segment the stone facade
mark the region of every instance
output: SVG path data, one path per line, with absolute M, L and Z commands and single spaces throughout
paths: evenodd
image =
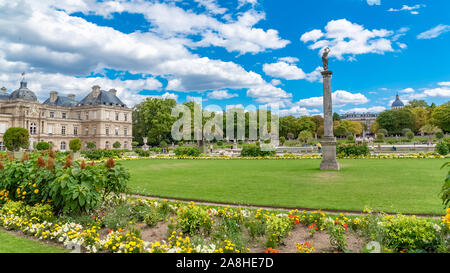
M 347 113 L 340 115 L 340 118 L 352 121 L 358 121 L 362 123 L 367 125 L 367 131 L 369 131 L 371 127 L 371 125 L 375 122 L 378 115 L 377 113 L 356 113 L 352 112 L 354 113 Z
M 75 138 L 81 138 L 84 150 L 88 142 L 93 142 L 100 149 L 112 149 L 113 143 L 118 141 L 123 149 L 131 149 L 132 135 L 132 111 L 116 97 L 116 90 L 104 91 L 98 86 L 92 87 L 92 91 L 81 101 L 75 101 L 75 95 L 59 96 L 57 92 L 51 92 L 49 98 L 41 104 L 32 91 L 27 88 L 27 83 L 23 80 L 19 88 L 9 95 L 4 87 L 0 91 L 0 149 L 4 150 L 3 135 L 6 130 L 11 127 L 19 127 L 26 128 L 30 134 L 30 147 L 39 142 L 48 142 L 53 145 L 53 149 L 62 151 L 69 150 L 69 142 Z

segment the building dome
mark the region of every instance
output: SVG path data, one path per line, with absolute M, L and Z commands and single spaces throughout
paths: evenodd
M 400 108 L 404 107 L 404 103 L 400 100 L 398 95 L 396 95 L 396 100 L 392 103 L 391 108 L 396 109 L 396 108 Z
M 33 91 L 29 90 L 27 87 L 27 82 L 23 81 L 21 81 L 20 84 L 20 88 L 12 92 L 9 97 L 10 100 L 20 99 L 30 101 L 37 101 L 37 98 Z

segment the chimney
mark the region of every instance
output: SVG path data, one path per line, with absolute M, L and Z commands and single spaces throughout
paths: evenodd
M 100 95 L 100 86 L 96 85 L 95 84 L 92 88 L 92 95 L 95 99 L 96 98 Z
M 108 91 L 114 95 L 117 95 L 117 90 L 115 89 L 111 89 Z
M 0 94 L 6 94 L 7 90 L 5 87 L 2 87 L 0 90 Z
M 75 100 L 75 94 L 69 94 L 70 95 L 66 96 L 72 100 Z
M 57 99 L 58 97 L 58 92 L 54 91 L 53 91 L 51 92 L 50 93 L 50 101 L 51 105 L 53 102 L 54 104 Z

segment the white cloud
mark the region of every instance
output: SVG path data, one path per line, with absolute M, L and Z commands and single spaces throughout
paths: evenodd
M 450 98 L 450 88 L 446 87 L 442 87 L 438 88 L 428 89 L 424 90 L 424 94 L 429 97 L 437 97 L 446 98 Z
M 395 12 L 404 11 L 409 12 L 414 15 L 415 15 L 419 14 L 418 9 L 426 7 L 426 5 L 422 4 L 417 4 L 413 6 L 403 5 L 402 8 L 399 9 L 391 8 L 387 11 L 391 12 Z
M 254 98 L 258 102 L 266 103 L 271 102 L 280 101 L 284 99 L 292 98 L 292 94 L 287 93 L 283 90 L 282 89 L 269 84 L 265 84 L 267 85 L 263 85 L 249 88 L 247 92 L 247 96 Z
M 401 93 L 413 93 L 416 91 L 412 88 L 406 88 L 398 91 Z
M 201 6 L 203 6 L 205 9 L 213 14 L 223 14 L 228 11 L 226 10 L 228 9 L 220 7 L 217 3 L 216 0 L 193 0 L 196 2 Z
M 216 90 L 214 91 L 207 94 L 207 95 L 209 98 L 221 100 L 222 99 L 227 99 L 235 97 L 238 97 L 238 94 L 231 94 L 229 93 L 225 90 Z
M 450 86 L 450 82 L 439 82 L 438 85 L 443 86 Z
M 340 112 L 345 113 L 367 113 L 369 112 L 374 113 L 381 112 L 385 110 L 386 110 L 386 108 L 382 106 L 372 106 L 374 107 L 364 108 L 354 108 L 346 110 L 340 110 Z
M 446 32 L 450 31 L 450 25 L 445 25 L 441 24 L 437 26 L 418 35 L 417 36 L 418 39 L 430 39 L 435 38 Z
M 381 0 L 367 0 L 367 4 L 370 5 L 381 5 Z
M 347 91 L 341 90 L 339 90 L 332 93 L 332 97 L 333 105 L 335 105 L 339 107 L 344 106 L 348 104 L 363 104 L 368 102 L 369 101 L 363 94 L 359 93 L 351 93 Z M 323 106 L 323 97 L 310 97 L 312 98 L 303 99 L 299 100 L 299 105 L 307 107 L 314 107 Z
M 369 30 L 358 24 L 352 23 L 345 19 L 338 20 L 331 20 L 325 27 L 325 32 L 321 37 L 318 29 L 305 33 L 301 36 L 301 40 L 306 43 L 312 41 L 314 42 L 308 47 L 313 50 L 317 49 L 321 49 L 319 54 L 321 54 L 323 48 L 328 47 L 331 49 L 330 56 L 334 56 L 339 59 L 343 59 L 343 55 L 349 54 L 354 55 L 370 53 L 385 54 L 383 53 L 393 51 L 391 41 L 386 38 L 390 36 L 395 32 L 383 29 L 377 30 Z
M 276 63 L 266 64 L 263 65 L 263 71 L 268 75 L 273 77 L 280 78 L 288 80 L 296 80 L 305 79 L 311 82 L 320 81 L 322 77 L 320 73 L 323 69 L 322 67 L 317 67 L 314 71 L 310 73 L 306 73 L 300 68 L 295 65 L 280 61 Z
M 299 59 L 295 57 L 290 57 L 291 56 L 287 57 L 284 57 L 278 58 L 279 61 L 289 63 L 294 63 L 299 62 Z
M 296 105 L 292 107 L 291 108 L 279 110 L 280 117 L 281 116 L 286 116 L 290 115 L 299 116 L 307 116 L 311 115 L 312 112 L 316 112 L 314 111 L 309 110 L 306 108 L 302 107 L 298 105 Z
M 282 83 L 280 80 L 276 79 L 272 79 L 270 83 L 274 86 L 281 85 Z

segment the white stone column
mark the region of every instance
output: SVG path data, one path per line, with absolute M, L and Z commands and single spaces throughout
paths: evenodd
M 331 84 L 331 79 L 332 71 L 327 70 L 320 73 L 323 75 L 323 103 L 324 125 L 324 136 L 321 141 L 322 147 L 322 161 L 320 167 L 321 170 L 339 170 L 340 168 L 336 158 L 336 139 L 333 133 L 332 105 Z

